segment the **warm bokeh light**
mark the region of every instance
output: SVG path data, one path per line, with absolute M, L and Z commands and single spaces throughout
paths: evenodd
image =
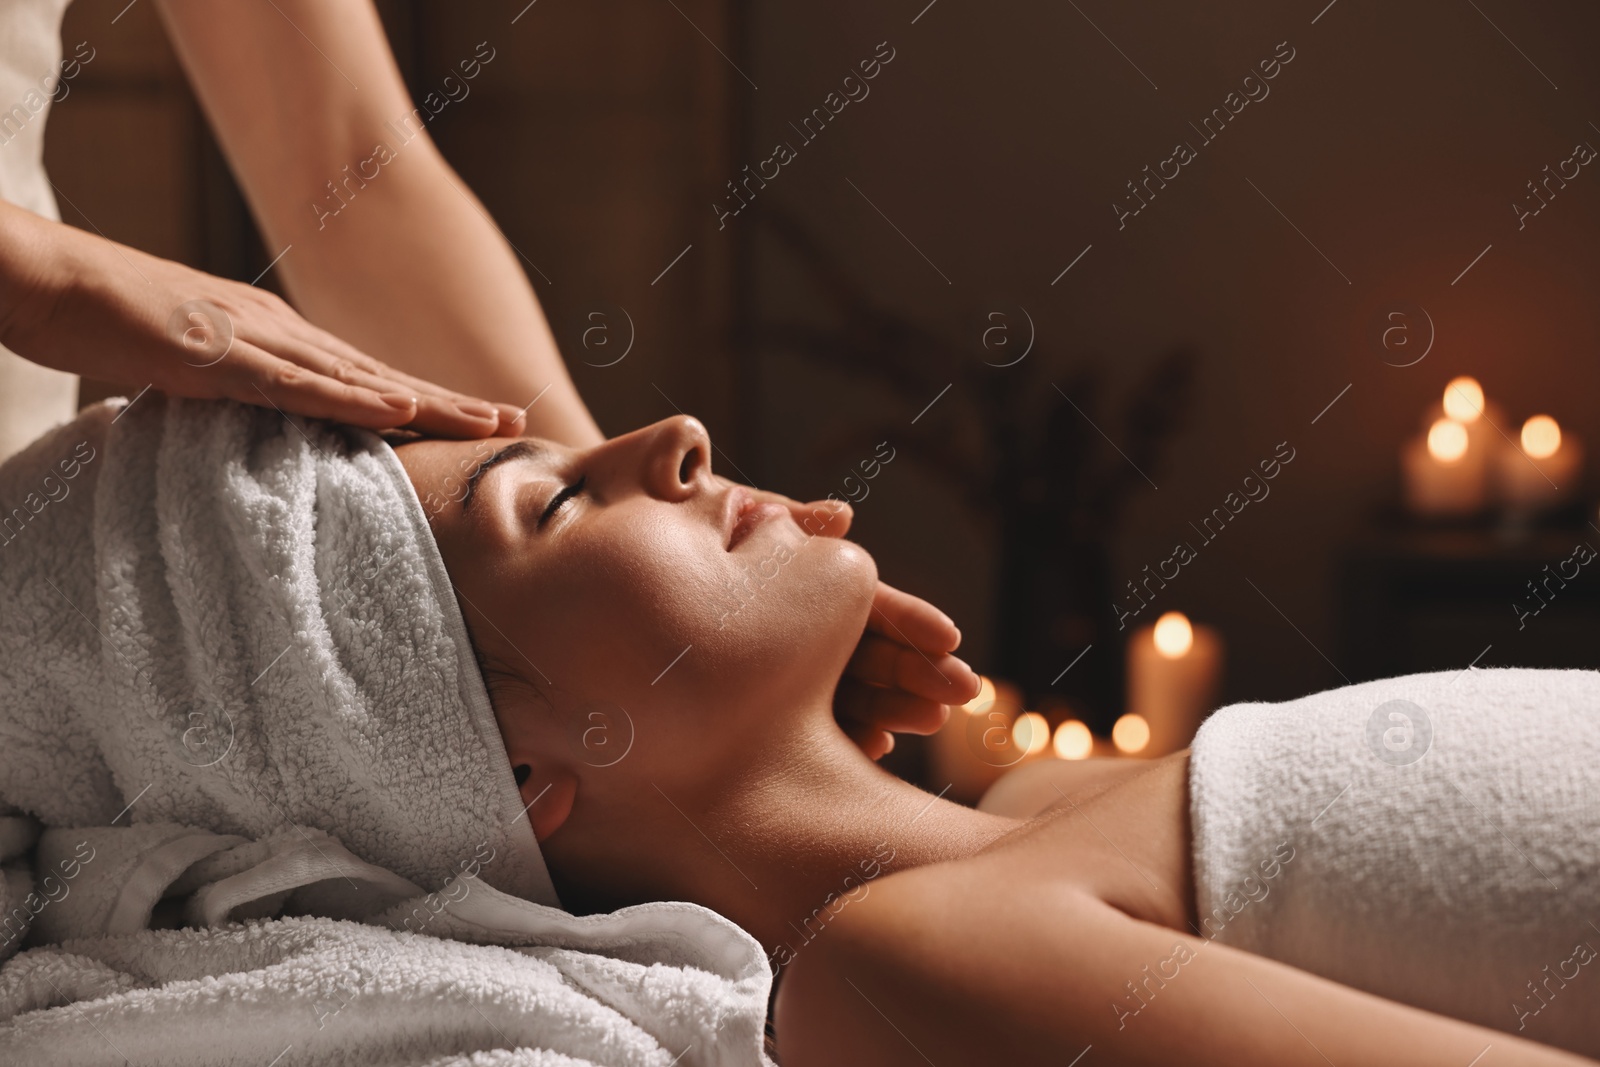
M 1454 379 L 1447 384 L 1443 399 L 1444 411 L 1448 417 L 1462 423 L 1469 423 L 1475 420 L 1483 413 L 1485 402 L 1483 391 L 1479 382 L 1474 378 L 1463 376 Z
M 1468 435 L 1466 429 L 1461 423 L 1449 418 L 1441 418 L 1433 423 L 1429 430 L 1427 438 L 1427 450 L 1433 458 L 1443 463 L 1452 463 L 1460 459 L 1465 454 L 1468 444 Z
M 1050 728 L 1044 716 L 1038 712 L 1026 711 L 1014 721 L 1011 732 L 1013 742 L 1029 756 L 1044 749 L 1050 741 Z
M 1524 452 L 1533 459 L 1544 459 L 1553 455 L 1559 450 L 1561 443 L 1561 430 L 1556 420 L 1546 415 L 1537 415 L 1528 419 L 1524 424 L 1521 431 L 1521 445 Z
M 969 714 L 978 714 L 988 710 L 996 698 L 996 690 L 992 681 L 986 676 L 980 676 L 980 692 L 968 702 L 960 706 Z
M 1134 754 L 1143 750 L 1149 744 L 1150 730 L 1147 722 L 1140 714 L 1128 713 L 1118 719 L 1112 730 L 1112 740 L 1119 751 L 1128 754 Z
M 1187 617 L 1181 612 L 1172 611 L 1162 614 L 1155 624 L 1153 632 L 1154 643 L 1159 653 L 1166 658 L 1175 659 L 1182 657 L 1189 651 L 1193 643 L 1193 629 Z
M 1053 741 L 1054 755 L 1067 760 L 1080 760 L 1089 756 L 1093 748 L 1093 736 L 1086 724 L 1077 720 L 1069 720 L 1060 724 L 1055 731 Z

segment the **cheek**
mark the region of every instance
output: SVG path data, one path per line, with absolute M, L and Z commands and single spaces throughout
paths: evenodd
M 632 780 L 644 775 L 670 789 L 716 777 L 733 760 L 743 760 L 776 715 L 825 703 L 859 638 L 871 605 L 877 571 L 869 554 L 854 542 L 809 537 L 797 528 L 768 531 L 759 551 L 728 553 L 704 531 L 666 525 L 636 525 L 616 537 L 590 538 L 531 583 L 524 633 L 531 658 L 562 692 L 558 706 L 623 708 L 629 758 L 617 772 Z
M 673 659 L 691 645 L 698 645 L 717 627 L 721 590 L 729 580 L 723 561 L 712 556 L 709 533 L 661 519 L 636 519 L 592 530 L 526 583 L 535 620 L 530 628 L 535 642 L 554 660 L 553 667 L 540 666 L 547 674 L 576 690 L 610 689 L 616 697 L 648 686 Z
M 586 539 L 584 546 L 533 584 L 528 606 L 539 634 L 530 644 L 544 649 L 550 664 L 534 659 L 559 684 L 592 694 L 602 688 L 614 699 L 660 698 L 685 687 L 697 693 L 745 691 L 786 681 L 798 666 L 808 678 L 835 661 L 839 670 L 858 639 L 870 609 L 877 576 L 873 558 L 855 542 L 808 536 L 794 526 L 765 531 L 742 551 L 728 553 L 702 530 L 661 521 L 634 524 Z
M 751 670 L 774 671 L 795 660 L 810 663 L 814 669 L 830 661 L 831 650 L 853 648 L 870 609 L 877 571 L 869 554 L 853 542 L 806 535 L 796 527 L 769 530 L 758 551 L 739 551 L 727 558 L 731 577 L 718 592 L 718 620 L 707 642 L 729 666 L 737 664 Z

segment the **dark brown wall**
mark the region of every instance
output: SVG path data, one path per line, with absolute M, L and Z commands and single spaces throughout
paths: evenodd
M 986 311 L 1025 306 L 1039 327 L 1035 358 L 1054 361 L 1061 376 L 1096 365 L 1124 384 L 1170 345 L 1192 343 L 1203 361 L 1190 429 L 1114 532 L 1117 585 L 1158 559 L 1282 440 L 1298 451 L 1266 501 L 1252 506 L 1163 593 L 1156 609 L 1179 608 L 1224 630 L 1233 663 L 1229 697 L 1283 698 L 1340 681 L 1317 647 L 1336 657 L 1334 557 L 1394 489 L 1397 446 L 1453 374 L 1473 373 L 1516 420 L 1544 409 L 1600 445 L 1600 322 L 1594 298 L 1599 271 L 1600 167 L 1589 166 L 1521 233 L 1510 205 L 1544 166 L 1566 158 L 1580 139 L 1600 147 L 1600 79 L 1590 53 L 1600 36 L 1600 8 L 1576 2 L 1325 2 L 973 4 L 951 0 L 856 4 L 826 1 L 804 5 L 757 4 L 753 35 L 753 144 L 769 145 L 884 39 L 897 58 L 760 197 L 798 217 L 846 268 L 858 288 L 980 357 Z M 858 509 L 857 531 L 890 577 L 942 601 L 964 626 L 977 663 L 988 661 L 994 536 L 986 516 L 961 506 L 934 476 L 896 464 Z M 798 491 L 827 492 L 847 469 L 804 471 L 799 443 L 825 439 L 872 414 L 907 425 L 922 401 L 875 392 L 774 349 L 759 364 L 770 413 L 764 451 L 774 478 Z M 762 237 L 756 277 L 760 317 L 828 322 L 830 313 L 776 242 Z M 1403 370 L 1383 364 L 1368 337 L 1372 320 L 1405 301 L 1427 308 L 1438 338 L 1426 360 Z M 1296 56 L 1209 146 L 1190 128 L 1285 40 Z M 1179 139 L 1195 142 L 1199 156 L 1121 231 L 1111 205 L 1146 164 L 1156 165 Z M 1349 384 L 1351 390 L 1314 427 L 1311 420 Z M 1094 246 L 1057 285 L 1050 282 L 1088 245 Z M 1494 246 L 1457 285 L 1451 282 L 1490 243 Z
M 837 3 L 733 5 L 704 0 L 539 1 L 512 27 L 520 3 L 463 6 L 423 0 L 381 6 L 412 87 L 424 88 L 478 40 L 491 39 L 502 55 L 434 133 L 513 241 L 549 275 L 534 282 L 600 424 L 614 433 L 685 408 L 707 419 L 720 446 L 719 469 L 801 496 L 839 492 L 866 426 L 909 422 L 923 403 L 766 343 L 729 353 L 780 320 L 826 331 L 837 321 L 816 287 L 770 233 L 773 208 L 797 220 L 839 263 L 853 290 L 980 359 L 988 312 L 1026 308 L 1038 327 L 1032 360 L 1064 381 L 1087 367 L 1104 371 L 1111 400 L 1163 351 L 1187 342 L 1201 358 L 1197 395 L 1184 436 L 1111 530 L 1117 584 L 1157 559 L 1281 440 L 1298 450 L 1266 501 L 1250 507 L 1162 596 L 1226 633 L 1233 665 L 1228 697 L 1285 697 L 1339 680 L 1317 648 L 1336 656 L 1334 559 L 1393 490 L 1396 447 L 1452 374 L 1475 373 L 1513 418 L 1546 409 L 1600 446 L 1594 293 L 1600 172 L 1585 171 L 1520 233 L 1510 204 L 1581 138 L 1600 146 L 1600 86 L 1589 53 L 1600 36 L 1600 9 L 1578 3 L 1324 1 L 1110 4 Z M 248 278 L 267 260 L 218 164 L 147 3 L 111 22 L 126 0 L 78 0 L 69 11 L 66 41 L 90 40 L 99 54 L 52 116 L 47 157 L 69 221 L 221 273 Z M 934 473 L 897 460 L 859 506 L 856 534 L 876 555 L 886 578 L 933 598 L 959 619 L 977 665 L 992 661 L 993 516 L 956 498 Z M 871 87 L 721 230 L 713 207 L 744 163 L 755 163 L 883 40 L 897 51 Z M 1263 101 L 1252 103 L 1120 232 L 1111 205 L 1146 164 L 1155 165 L 1281 41 L 1296 49 Z M 1369 339 L 1372 321 L 1401 302 L 1424 305 L 1438 328 L 1433 352 L 1413 368 L 1386 367 Z M 624 308 L 637 324 L 634 352 L 613 368 L 586 367 L 581 339 L 589 311 Z M 650 281 L 690 243 L 694 247 L 657 285 Z M 1310 421 L 1348 384 L 1352 388 L 1314 427 Z M 1456 285 L 1450 282 L 1489 244 L 1494 246 Z

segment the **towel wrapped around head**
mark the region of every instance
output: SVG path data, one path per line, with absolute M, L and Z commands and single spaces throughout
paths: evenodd
M 433 891 L 466 870 L 503 892 L 546 904 L 559 904 L 522 805 L 452 586 L 417 497 L 393 449 L 369 432 L 229 402 L 176 400 L 151 393 L 92 406 L 0 467 L 0 783 L 0 807 L 24 810 L 54 827 L 166 821 L 256 838 L 293 826 L 317 828 L 341 840 L 352 853 Z

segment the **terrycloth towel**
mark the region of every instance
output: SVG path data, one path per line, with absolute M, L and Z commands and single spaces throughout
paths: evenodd
M 0 887 L 0 1066 L 103 1063 L 574 1067 L 769 1064 L 761 1048 L 771 975 L 759 943 L 732 923 L 693 903 L 658 903 L 582 918 L 535 901 L 554 901 L 444 568 L 404 468 L 376 436 L 227 403 L 168 402 L 153 394 L 94 407 L 0 468 Z
M 432 891 L 490 852 L 478 876 L 501 891 L 552 905 L 557 901 L 523 808 L 450 581 L 416 495 L 394 451 L 374 434 L 231 402 L 174 400 L 152 393 L 93 406 L 0 467 L 0 808 L 21 809 L 51 827 L 171 823 L 259 841 L 291 826 L 323 830 L 364 860 Z
M 1278 704 L 1243 704 L 1220 709 L 1201 726 L 1189 756 L 1196 900 L 1203 935 L 1376 994 L 1595 1057 L 1600 1055 L 1600 673 L 1580 670 L 1474 669 L 1394 678 L 1341 688 Z
M 32 853 L 39 877 L 30 948 L 0 966 L 0 1067 L 153 1064 L 407 1067 L 484 1064 L 536 1067 L 642 1067 L 768 1065 L 762 1038 L 771 975 L 759 944 L 735 925 L 696 904 L 661 902 L 583 918 L 499 892 L 465 871 L 432 895 L 357 858 L 322 832 L 297 827 L 258 842 L 167 823 L 44 831 Z M 335 908 L 341 902 L 384 906 L 367 924 L 331 918 L 260 918 L 285 910 Z M 16 816 L 0 822 L 0 862 L 15 864 L 28 837 Z M 166 929 L 178 922 L 202 924 L 202 928 Z

